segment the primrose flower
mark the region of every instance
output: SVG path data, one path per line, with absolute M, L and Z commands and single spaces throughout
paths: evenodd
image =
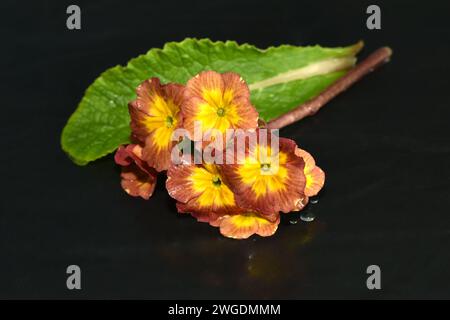
M 233 215 L 226 215 L 220 218 L 216 224 L 220 229 L 221 234 L 229 238 L 238 239 L 245 239 L 255 234 L 265 237 L 273 235 L 277 230 L 280 220 L 279 214 L 273 215 L 273 222 L 256 213 L 249 212 Z
M 194 77 L 187 82 L 184 94 L 185 99 L 182 110 L 184 119 L 184 126 L 190 134 L 193 140 L 199 140 L 202 138 L 194 136 L 194 129 L 196 125 L 201 124 L 202 131 L 207 133 L 216 130 L 224 135 L 227 129 L 255 129 L 258 125 L 258 113 L 250 101 L 250 93 L 248 87 L 242 78 L 236 73 L 228 72 L 221 74 L 214 71 L 204 71 Z
M 159 171 L 167 170 L 171 162 L 171 154 L 172 148 L 177 142 L 172 140 L 172 134 L 181 124 L 181 114 L 180 109 L 183 98 L 183 92 L 184 88 L 182 85 L 174 84 L 161 85 L 158 78 L 152 78 L 143 82 L 137 89 L 137 99 L 129 103 L 129 110 L 131 118 L 131 124 L 132 136 L 145 145 L 142 154 L 143 158 L 149 165 Z
M 295 151 L 295 154 L 303 159 L 305 162 L 304 172 L 306 179 L 305 189 L 304 192 L 307 197 L 311 197 L 317 195 L 322 188 L 324 184 L 325 178 L 325 174 L 320 167 L 316 166 L 315 161 L 311 154 L 306 151 L 301 149 L 297 147 Z
M 287 213 L 304 205 L 305 196 L 304 191 L 306 180 L 305 176 L 303 172 L 304 166 L 304 159 L 295 155 L 295 151 L 296 145 L 294 141 L 289 139 L 276 137 L 278 140 L 278 150 L 272 150 L 272 145 L 271 141 L 273 137 L 271 133 L 267 133 L 267 139 L 261 140 L 259 132 L 264 129 L 260 129 L 256 131 L 257 137 L 253 143 L 249 143 L 245 145 L 245 159 L 239 163 L 239 161 L 229 162 L 223 165 L 223 174 L 236 198 L 236 203 L 239 207 L 253 211 L 259 212 L 265 216 L 275 213 L 282 212 Z
M 211 223 L 213 225 L 218 218 L 224 215 L 237 213 L 239 209 L 236 206 L 235 198 L 233 193 L 225 182 L 221 173 L 216 165 L 210 164 L 197 165 L 193 164 L 180 164 L 178 165 L 172 165 L 167 172 L 167 176 L 166 187 L 170 196 L 178 201 L 177 206 L 178 211 L 182 213 L 191 213 L 198 221 Z
M 157 177 L 157 173 L 153 168 L 149 167 L 147 163 L 142 160 L 142 147 L 135 144 L 130 144 L 126 146 L 120 146 L 116 152 L 115 157 L 115 162 L 122 167 L 121 179 L 121 186 L 128 194 L 135 197 L 139 196 L 145 199 L 149 199 L 153 193 L 155 188 Z

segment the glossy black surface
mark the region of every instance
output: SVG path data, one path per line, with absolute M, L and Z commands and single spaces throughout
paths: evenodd
M 67 1 L 2 2 L 2 112 L 2 143 L 0 237 L 0 298 L 385 298 L 450 298 L 450 212 L 449 207 L 450 177 L 449 110 L 450 5 L 448 1 L 400 1 L 378 2 L 382 10 L 382 30 L 370 31 L 365 28 L 367 1 L 230 1 L 77 1 L 82 9 L 82 31 L 68 31 L 65 26 Z M 110 156 L 85 167 L 75 166 L 59 148 L 59 137 L 62 128 L 90 83 L 104 70 L 167 42 L 181 40 L 187 36 L 247 42 L 263 47 L 287 43 L 297 45 L 321 44 L 329 46 L 346 45 L 362 39 L 367 43 L 360 58 L 384 44 L 394 49 L 392 62 L 368 76 L 330 103 L 316 115 L 282 130 L 281 134 L 294 139 L 313 154 L 328 177 L 317 204 L 308 206 L 317 218 L 311 223 L 302 222 L 297 214 L 286 217 L 274 237 L 235 241 L 221 237 L 216 229 L 177 214 L 173 202 L 165 191 L 162 177 L 152 200 L 147 202 L 129 197 L 120 189 L 118 171 Z M 65 269 L 70 263 L 82 267 L 82 291 L 67 291 Z M 382 290 L 370 292 L 366 287 L 366 267 L 372 264 L 380 265 L 382 273 Z

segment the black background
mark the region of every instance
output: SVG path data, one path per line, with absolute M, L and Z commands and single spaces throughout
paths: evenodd
M 365 10 L 371 1 L 234 1 L 153 1 L 2 1 L 1 35 L 2 141 L 0 237 L 0 298 L 324 298 L 450 298 L 449 137 L 450 6 L 448 1 L 374 1 L 382 10 L 382 30 L 367 30 Z M 170 41 L 181 41 L 185 36 L 247 42 L 263 47 L 283 44 L 341 46 L 363 39 L 366 44 L 360 58 L 381 46 L 390 45 L 394 52 L 392 61 L 367 77 L 331 102 L 315 116 L 283 129 L 281 134 L 294 139 L 313 154 L 328 176 L 318 204 L 308 206 L 317 217 L 315 222 L 291 224 L 289 220 L 298 220 L 298 213 L 284 220 L 275 236 L 239 241 L 223 238 L 215 228 L 178 215 L 161 178 L 151 201 L 130 198 L 119 186 L 119 173 L 110 156 L 83 167 L 75 166 L 60 149 L 59 140 L 62 128 L 90 83 L 104 70 Z M 66 27 L 66 7 L 74 2 L 82 9 L 82 31 L 69 31 Z M 66 287 L 66 267 L 73 263 L 82 268 L 82 291 L 69 291 Z M 382 274 L 382 289 L 371 291 L 366 288 L 366 267 L 372 264 L 380 265 Z

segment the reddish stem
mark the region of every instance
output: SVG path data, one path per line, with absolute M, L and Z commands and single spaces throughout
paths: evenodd
M 383 64 L 389 61 L 392 51 L 389 47 L 382 47 L 374 52 L 348 72 L 348 73 L 333 84 L 316 97 L 306 102 L 292 110 L 274 119 L 267 123 L 267 128 L 282 128 L 306 117 L 313 115 L 328 102 L 340 93 L 344 91 L 364 76 Z

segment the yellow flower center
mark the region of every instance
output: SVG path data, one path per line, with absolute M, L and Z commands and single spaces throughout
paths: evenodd
M 238 107 L 233 100 L 235 94 L 233 90 L 229 89 L 222 91 L 218 89 L 204 89 L 202 93 L 203 102 L 199 103 L 198 107 L 198 111 L 195 119 L 201 121 L 204 130 L 216 129 L 224 133 L 227 129 L 238 126 L 239 122 L 243 119 L 238 115 Z
M 235 204 L 234 196 L 231 190 L 223 182 L 214 165 L 207 165 L 206 168 L 198 167 L 194 169 L 189 179 L 191 180 L 194 191 L 199 194 L 197 201 L 200 207 L 209 207 L 213 206 L 217 207 L 234 206 Z
M 169 116 L 167 116 L 165 122 L 165 124 L 167 128 L 171 128 L 173 125 L 174 120 L 173 117 Z
M 225 109 L 222 107 L 220 107 L 219 109 L 218 107 L 217 114 L 219 117 L 223 117 L 225 114 Z
M 220 177 L 218 176 L 214 176 L 212 180 L 213 185 L 217 187 L 220 187 L 222 182 L 221 181 Z
M 288 177 L 288 171 L 285 166 L 287 159 L 287 155 L 280 151 L 277 156 L 278 164 L 268 160 L 272 158 L 270 147 L 264 147 L 258 146 L 254 152 L 246 158 L 244 163 L 238 167 L 238 173 L 240 176 L 241 180 L 244 184 L 251 185 L 252 190 L 257 197 L 266 195 L 269 192 L 281 191 L 286 189 L 286 180 Z M 262 148 L 262 157 L 260 160 L 260 152 Z

